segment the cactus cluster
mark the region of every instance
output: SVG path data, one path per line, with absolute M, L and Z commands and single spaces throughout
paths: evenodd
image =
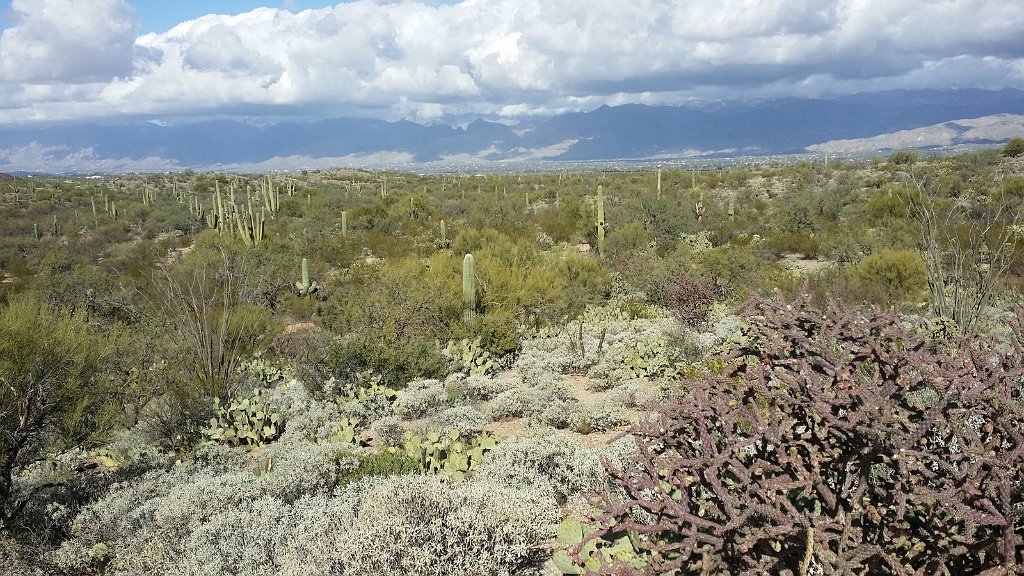
M 365 447 L 370 445 L 370 435 L 359 431 L 360 419 L 353 417 L 345 417 L 333 429 L 330 438 L 333 441 L 346 444 L 353 444 L 358 447 Z
M 632 377 L 641 378 L 651 378 L 655 377 L 670 378 L 682 377 L 686 372 L 686 364 L 672 361 L 667 357 L 664 340 L 638 340 L 628 347 L 622 361 Z
M 500 363 L 486 350 L 481 345 L 481 339 L 478 337 L 472 340 L 466 339 L 449 341 L 443 349 L 442 354 L 448 362 L 451 370 L 455 372 L 462 372 L 472 375 L 482 375 L 495 372 L 500 368 Z
M 470 439 L 463 438 L 459 429 L 453 429 L 446 435 L 441 435 L 435 430 L 428 431 L 424 437 L 408 432 L 404 436 L 402 450 L 409 457 L 418 462 L 421 470 L 433 474 L 443 474 L 457 480 L 465 479 L 465 474 L 476 469 L 484 454 L 497 446 L 497 439 L 485 433 Z M 388 449 L 397 452 L 397 448 Z
M 259 447 L 278 438 L 284 430 L 284 419 L 281 413 L 273 411 L 263 403 L 261 393 L 256 389 L 250 397 L 232 399 L 229 403 L 222 404 L 220 398 L 213 398 L 217 415 L 209 420 L 210 427 L 201 430 L 202 435 L 210 441 L 225 443 L 235 446 Z
M 380 375 L 368 371 L 364 371 L 357 374 L 354 382 L 348 382 L 335 389 L 335 401 L 340 404 L 365 401 L 378 396 L 392 402 L 400 395 L 400 391 L 388 387 L 382 383 Z
M 568 518 L 557 527 L 558 540 L 569 549 L 555 551 L 552 561 L 562 574 L 577 575 L 588 573 L 606 573 L 601 570 L 613 566 L 621 566 L 626 565 L 640 572 L 648 564 L 638 553 L 633 541 L 634 536 L 628 532 L 609 534 L 600 537 L 596 535 L 594 529 L 574 518 Z

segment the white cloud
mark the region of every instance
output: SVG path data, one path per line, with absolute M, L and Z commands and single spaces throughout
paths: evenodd
M 15 24 L 0 35 L 0 78 L 7 82 L 49 83 L 107 81 L 115 77 L 129 75 L 132 71 L 133 49 L 139 23 L 134 11 L 121 0 L 12 0 L 11 9 L 15 16 Z
M 360 113 L 428 121 L 441 118 L 546 113 L 592 108 L 605 103 L 676 103 L 690 99 L 785 95 L 814 95 L 900 87 L 1024 86 L 1024 11 L 1004 0 L 840 0 L 828 3 L 811 0 L 768 2 L 753 0 L 469 0 L 456 4 L 359 1 L 295 13 L 282 9 L 263 8 L 235 16 L 211 15 L 182 23 L 164 33 L 133 37 L 139 25 L 130 7 L 120 0 L 13 0 L 16 22 L 0 39 L 0 123 L 125 114 L 179 115 L 228 113 L 243 107 L 274 107 L 311 114 Z

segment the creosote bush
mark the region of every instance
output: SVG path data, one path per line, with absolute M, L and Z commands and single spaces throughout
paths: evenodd
M 899 316 L 882 313 L 866 314 L 834 302 L 826 312 L 813 308 L 807 295 L 791 301 L 754 298 L 746 307 L 747 341 L 727 357 L 724 373 L 685 383 L 688 395 L 636 429 L 639 454 L 623 466 L 609 466 L 615 483 L 625 491 L 625 498 L 604 497 L 597 531 L 585 541 L 629 531 L 646 563 L 643 573 L 762 574 L 1019 574 L 1023 546 L 1020 527 L 1024 503 L 1024 414 L 1023 313 L 1018 313 L 1010 348 L 1001 350 L 982 337 L 959 343 L 934 340 L 923 326 L 909 325 Z M 606 565 L 595 571 L 604 574 L 639 573 L 627 565 Z M 586 541 L 569 550 L 578 554 Z

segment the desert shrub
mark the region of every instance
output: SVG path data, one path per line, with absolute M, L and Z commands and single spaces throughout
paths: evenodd
M 0 528 L 11 528 L 15 520 L 29 502 L 52 486 L 43 485 L 24 491 L 17 481 L 21 471 L 52 454 L 59 454 L 77 446 L 100 439 L 115 428 L 120 414 L 120 384 L 109 370 L 117 351 L 117 340 L 112 333 L 101 334 L 87 321 L 83 313 L 75 314 L 51 307 L 29 295 L 20 295 L 0 309 L 0 406 Z
M 1008 157 L 1017 157 L 1024 153 L 1024 138 L 1016 137 L 1009 140 L 1004 146 L 1002 150 L 1002 155 Z
M 440 436 L 447 436 L 453 430 L 459 430 L 463 437 L 474 437 L 482 432 L 488 421 L 486 416 L 478 410 L 470 406 L 456 406 L 442 411 L 438 416 L 436 420 L 437 431 Z
M 471 400 L 484 401 L 489 400 L 495 396 L 511 388 L 521 385 L 521 381 L 515 378 L 507 376 L 502 376 L 494 377 L 483 375 L 470 375 L 463 380 L 463 388 L 467 398 Z
M 528 487 L 543 493 L 550 493 L 558 503 L 563 503 L 572 496 L 587 492 L 609 489 L 608 477 L 596 453 L 579 445 L 566 432 L 553 430 L 549 428 L 534 428 L 517 438 L 510 438 L 498 444 L 482 461 L 476 472 L 477 477 L 512 487 Z
M 394 413 L 404 418 L 418 418 L 433 412 L 449 403 L 448 396 L 445 387 L 440 381 L 433 379 L 410 381 L 406 386 L 401 395 L 397 397 L 392 406 Z
M 743 313 L 748 322 L 747 343 L 725 358 L 725 374 L 686 382 L 687 396 L 637 428 L 639 455 L 623 466 L 610 468 L 615 483 L 625 491 L 625 498 L 605 497 L 596 537 L 610 538 L 634 527 L 633 540 L 644 563 L 643 573 L 671 573 L 701 570 L 705 573 L 946 574 L 1001 573 L 1018 565 L 1024 546 L 1018 526 L 1024 491 L 1019 479 L 1024 471 L 1022 367 L 1024 313 L 1018 313 L 1011 347 L 999 349 L 982 337 L 957 345 L 934 341 L 927 330 L 893 314 L 868 315 L 832 302 L 826 315 L 813 307 L 806 295 L 794 301 L 753 299 Z M 636 574 L 636 568 L 607 565 L 601 573 Z
M 401 451 L 382 451 L 365 455 L 358 455 L 358 466 L 353 470 L 346 470 L 338 477 L 338 484 L 343 487 L 366 477 L 375 477 L 392 476 L 404 474 L 411 474 L 420 472 L 420 462 Z
M 918 152 L 911 150 L 901 150 L 891 154 L 888 159 L 889 163 L 896 165 L 902 165 L 907 166 L 915 163 L 920 159 Z
M 370 427 L 377 442 L 378 447 L 395 447 L 401 444 L 405 430 L 401 423 L 401 419 L 396 416 L 387 416 L 372 422 Z
M 765 242 L 765 246 L 777 256 L 793 253 L 811 259 L 817 258 L 820 250 L 820 240 L 814 235 L 803 232 L 781 232 L 769 235 Z
M 777 264 L 768 262 L 759 257 L 750 246 L 723 246 L 704 251 L 699 258 L 699 267 L 705 277 L 713 281 L 720 294 L 730 300 L 741 300 L 756 292 L 768 292 L 776 287 L 783 288 L 793 281 L 783 268 Z
M 880 252 L 866 256 L 847 270 L 853 292 L 852 296 L 873 303 L 893 305 L 908 301 L 919 301 L 928 289 L 928 274 L 923 260 L 917 251 L 887 249 Z
M 321 307 L 324 326 L 339 336 L 332 344 L 325 363 L 333 375 L 343 381 L 367 369 L 380 374 L 388 385 L 395 386 L 418 377 L 440 376 L 443 372 L 445 364 L 436 341 L 448 341 L 452 336 L 452 324 L 461 320 L 461 300 L 460 273 L 453 258 L 445 255 L 436 255 L 427 262 L 401 258 L 375 266 L 354 266 L 342 285 L 334 289 Z
M 664 304 L 667 309 L 682 323 L 687 326 L 694 327 L 701 325 L 706 321 L 711 308 L 715 301 L 715 287 L 705 280 L 687 275 L 679 274 L 665 288 Z

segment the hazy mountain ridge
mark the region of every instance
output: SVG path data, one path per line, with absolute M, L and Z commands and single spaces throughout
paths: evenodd
M 230 169 L 304 169 L 342 164 L 372 167 L 437 162 L 482 164 L 554 160 L 574 161 L 799 153 L 809 151 L 847 152 L 999 142 L 1024 133 L 1024 91 L 1012 89 L 993 91 L 966 89 L 944 91 L 924 90 L 879 92 L 824 99 L 782 99 L 681 106 L 622 105 L 546 118 L 527 118 L 514 125 L 478 120 L 462 128 L 442 124 L 422 125 L 407 121 L 390 122 L 372 119 L 342 118 L 308 122 L 283 122 L 263 127 L 233 120 L 214 120 L 183 124 L 146 120 L 39 127 L 23 126 L 0 129 L 0 172 L 104 172 Z

